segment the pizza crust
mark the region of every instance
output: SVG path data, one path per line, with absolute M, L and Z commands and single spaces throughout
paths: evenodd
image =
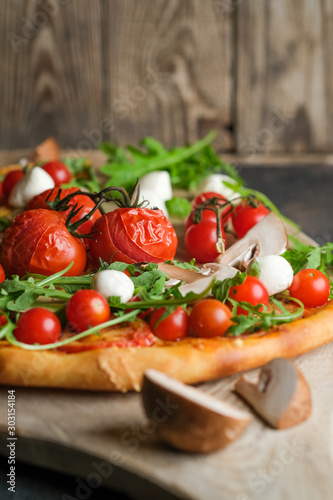
M 150 347 L 114 347 L 93 350 L 72 354 L 49 351 L 29 351 L 3 343 L 0 347 L 0 383 L 13 386 L 46 387 L 100 391 L 121 391 L 140 390 L 144 372 L 150 367 L 167 373 L 185 383 L 194 383 L 212 380 L 261 366 L 273 359 L 279 357 L 289 358 L 302 354 L 333 340 L 333 300 L 328 304 L 310 316 L 276 327 L 267 333 L 261 332 L 243 338 L 218 338 L 208 339 L 188 338 L 178 342 L 160 342 Z

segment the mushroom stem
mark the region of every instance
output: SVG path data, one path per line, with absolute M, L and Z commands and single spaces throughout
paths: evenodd
M 225 265 L 237 266 L 240 262 L 250 260 L 255 252 L 261 255 L 281 254 L 287 247 L 288 241 L 286 230 L 283 223 L 277 215 L 272 212 L 251 228 L 243 238 L 239 240 L 217 258 L 218 262 Z

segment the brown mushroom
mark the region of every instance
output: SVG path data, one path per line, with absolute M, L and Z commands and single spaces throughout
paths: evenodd
M 165 442 L 178 449 L 189 452 L 200 453 L 212 452 L 226 446 L 242 434 L 251 420 L 251 416 L 246 412 L 240 410 L 223 401 L 217 399 L 212 396 L 193 387 L 184 384 L 162 372 L 150 369 L 145 372 L 142 391 L 143 403 L 147 416 L 155 422 L 158 436 Z
M 292 427 L 306 420 L 310 415 L 312 406 L 310 389 L 302 373 L 295 367 L 291 361 L 283 358 L 278 358 L 273 360 L 263 367 L 260 373 L 258 382 L 256 384 L 250 382 L 242 375 L 235 384 L 235 392 L 243 398 L 255 411 L 259 416 L 274 428 L 281 429 Z
M 288 240 L 286 230 L 282 221 L 277 215 L 271 212 L 247 232 L 245 236 L 232 245 L 227 251 L 218 257 L 218 262 L 225 265 L 236 266 L 241 263 L 251 260 L 254 256 L 263 255 L 281 254 L 287 248 Z

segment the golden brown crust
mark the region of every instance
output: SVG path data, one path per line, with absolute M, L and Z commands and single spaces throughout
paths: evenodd
M 278 326 L 263 335 L 255 335 L 244 338 L 185 339 L 179 342 L 158 343 L 150 347 L 113 347 L 72 354 L 48 351 L 29 351 L 6 344 L 0 348 L 0 383 L 10 385 L 65 388 L 70 389 L 117 391 L 140 390 L 144 373 L 149 367 L 163 371 L 186 383 L 193 383 L 215 379 L 260 366 L 277 357 L 290 358 L 304 353 L 333 340 L 333 300 L 326 305 L 311 316 Z

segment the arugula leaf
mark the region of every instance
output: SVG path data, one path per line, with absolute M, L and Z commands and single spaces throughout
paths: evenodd
M 167 264 L 173 265 L 176 267 L 183 269 L 187 269 L 196 271 L 200 271 L 200 268 L 196 266 L 195 265 L 195 259 L 190 260 L 192 261 L 186 262 L 181 262 L 175 259 L 173 260 L 168 260 L 164 262 Z
M 170 198 L 172 199 L 166 201 L 165 204 L 170 216 L 172 216 L 182 218 L 186 218 L 191 212 L 191 204 L 186 198 L 176 197 Z
M 269 330 L 272 326 L 290 322 L 302 316 L 304 309 L 304 305 L 298 300 L 288 296 L 287 298 L 295 302 L 299 307 L 293 312 L 289 312 L 279 301 L 274 298 L 272 300 L 275 305 L 280 309 L 281 313 L 277 313 L 274 309 L 272 312 L 267 312 L 267 307 L 260 304 L 253 306 L 246 302 L 241 301 L 239 302 L 229 298 L 229 300 L 233 306 L 233 316 L 231 320 L 234 324 L 230 326 L 225 334 L 227 336 L 238 336 L 244 334 L 250 334 L 259 330 Z M 249 314 L 247 315 L 241 314 L 236 316 L 236 311 L 239 306 Z M 259 310 L 262 306 L 264 310 Z M 283 296 L 281 293 L 281 299 Z
M 301 242 L 296 237 L 288 236 L 293 245 L 294 246 L 282 254 L 282 256 L 287 259 L 292 267 L 295 274 L 304 268 L 308 268 L 317 269 L 323 272 L 327 273 L 329 267 L 333 265 L 333 243 L 329 242 L 322 246 L 315 246 L 307 245 Z
M 221 161 L 221 160 L 209 145 L 215 137 L 215 132 L 211 132 L 203 139 L 191 145 L 167 150 L 161 143 L 150 137 L 145 138 L 141 143 L 144 149 L 139 149 L 133 146 L 127 146 L 127 148 L 120 148 L 111 143 L 102 143 L 100 147 L 108 157 L 108 163 L 101 167 L 101 172 L 110 177 L 105 186 L 122 186 L 128 189 L 132 188 L 137 179 L 150 172 L 157 170 L 167 170 L 170 174 L 172 186 L 190 190 L 196 187 L 202 179 L 211 173 L 224 171 L 233 178 L 237 175 L 235 170 L 232 166 Z
M 68 344 L 72 342 L 76 341 L 93 334 L 98 334 L 101 329 L 116 325 L 125 321 L 133 321 L 137 315 L 140 311 L 136 309 L 135 310 L 119 316 L 99 325 L 90 328 L 81 333 L 72 336 L 54 343 L 39 345 L 41 344 L 26 344 L 18 341 L 14 336 L 13 332 L 15 325 L 9 321 L 0 331 L 0 338 L 5 337 L 7 341 L 13 345 L 15 345 L 27 350 L 41 350 L 54 349 Z
M 235 286 L 241 285 L 245 281 L 247 274 L 239 272 L 232 278 L 227 278 L 223 281 L 219 280 L 216 281 L 213 286 L 212 291 L 214 298 L 222 302 L 224 302 L 227 300 L 230 287 Z
M 249 269 L 247 270 L 247 274 L 258 278 L 260 277 L 260 272 L 261 274 L 259 262 L 256 260 L 254 260 L 254 261 L 251 265 Z
M 74 178 L 68 183 L 62 185 L 63 188 L 78 187 L 78 188 L 87 189 L 92 192 L 99 192 L 101 189 L 101 184 L 97 176 L 96 171 L 91 165 L 89 160 L 79 157 L 81 158 L 65 158 L 61 161 L 66 164 Z

